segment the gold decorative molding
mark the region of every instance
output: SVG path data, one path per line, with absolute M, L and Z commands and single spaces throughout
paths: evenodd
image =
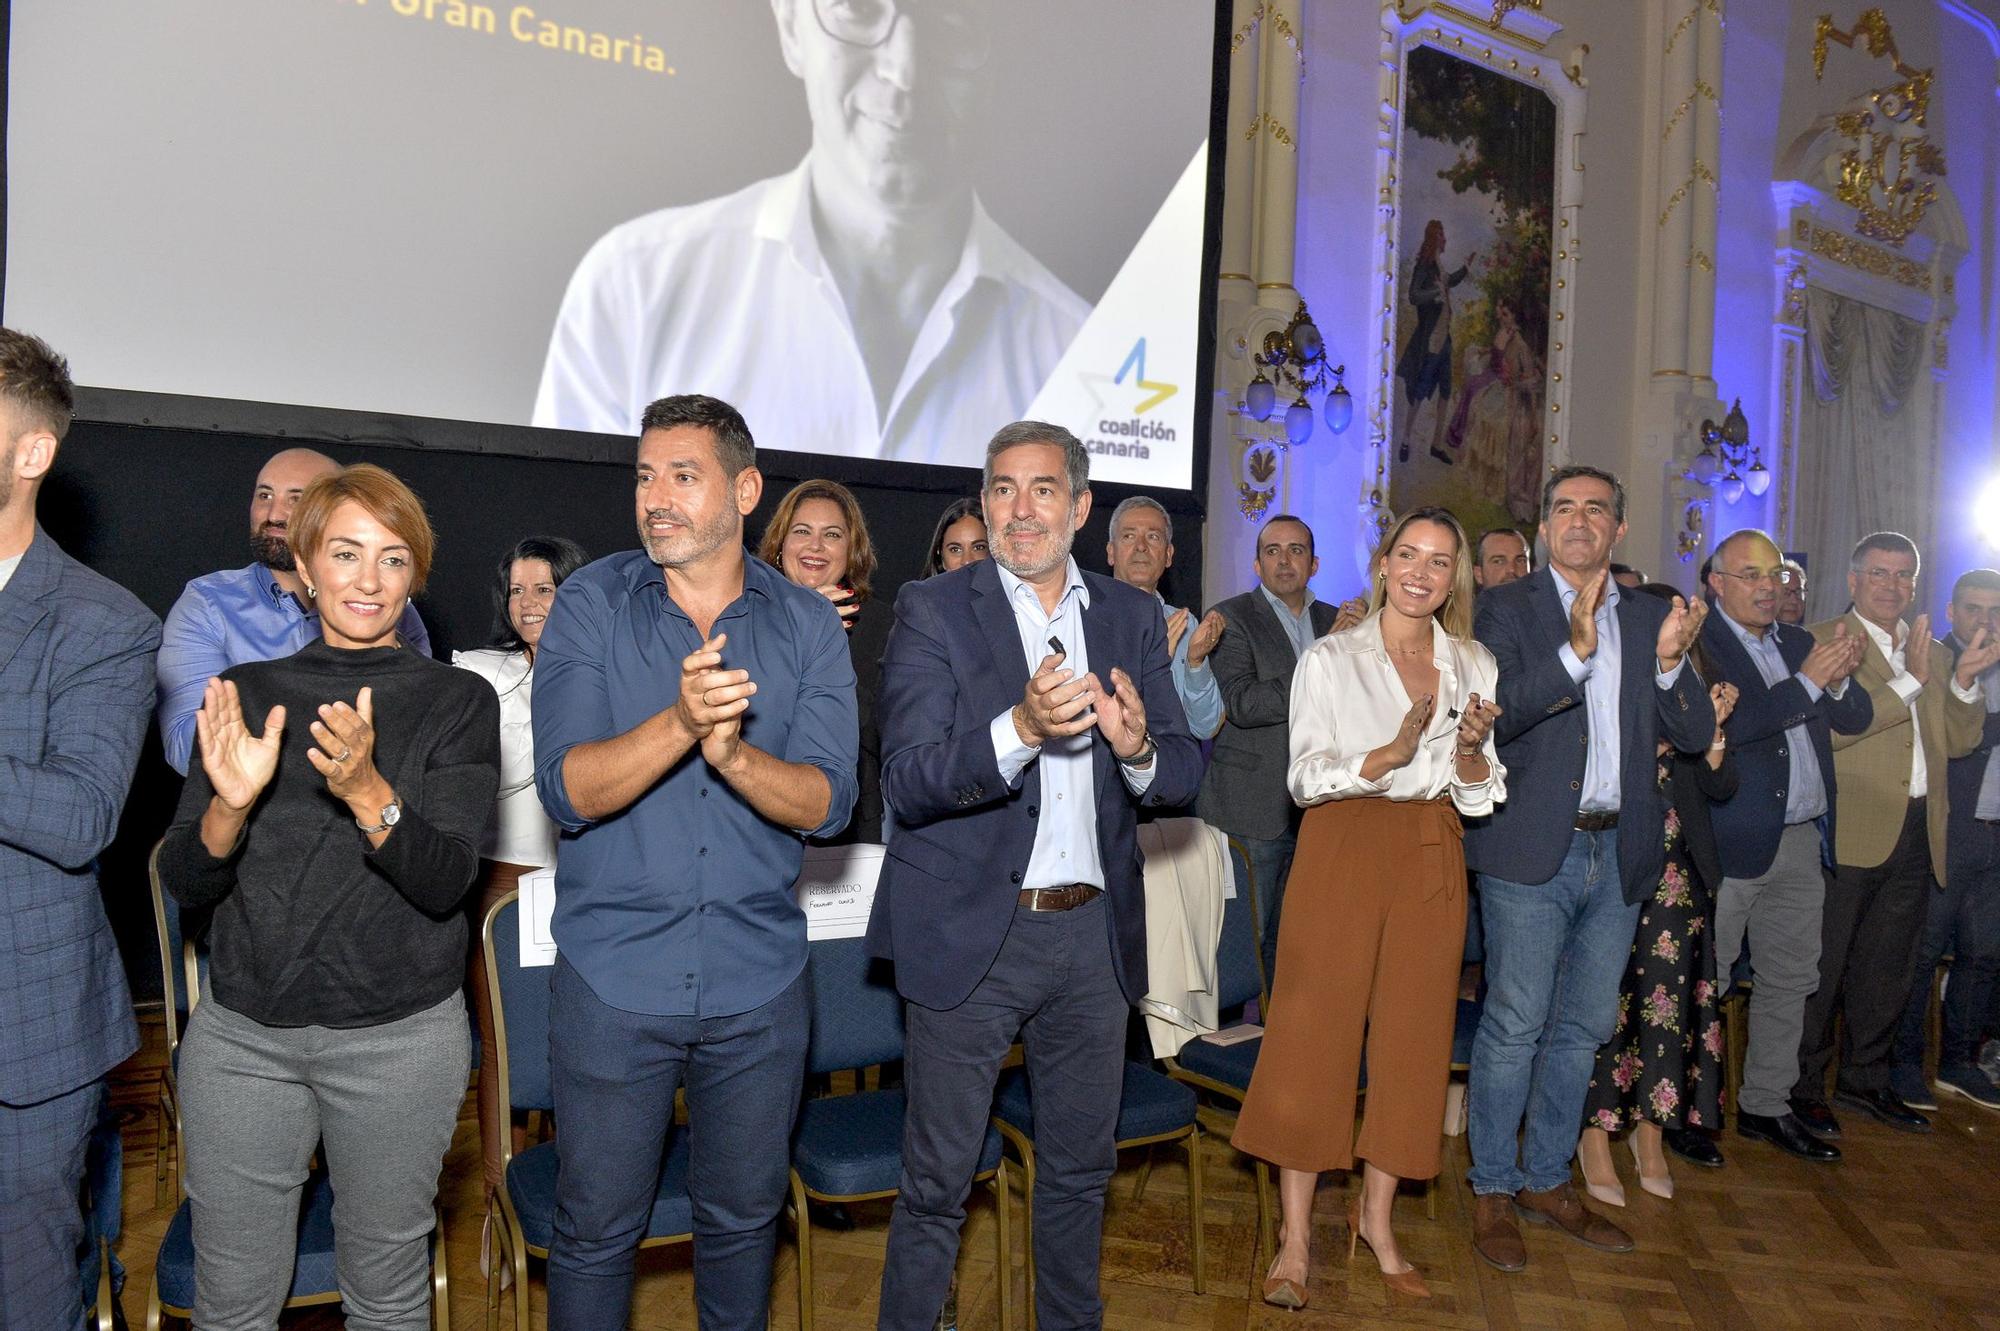
M 1703 80 L 1697 79 L 1693 86 L 1693 91 L 1679 103 L 1660 135 L 1663 142 L 1669 137 L 1680 121 L 1692 107 L 1697 97 L 1704 97 L 1713 104 L 1719 106 L 1720 100 L 1719 95 L 1713 87 Z
M 1803 326 L 1806 315 L 1805 311 L 1807 276 L 1805 266 L 1801 263 L 1793 263 L 1787 269 L 1783 279 L 1784 295 L 1779 317 L 1786 323 L 1796 326 Z
M 1276 140 L 1290 150 L 1296 152 L 1296 144 L 1290 130 L 1267 111 L 1260 113 L 1252 119 L 1244 134 L 1245 141 L 1252 141 L 1262 132 L 1268 131 Z
M 1932 289 L 1931 273 L 1927 267 L 1893 251 L 1857 239 L 1839 231 L 1817 225 L 1800 218 L 1794 224 L 1794 235 L 1798 245 L 1814 255 L 1859 271 L 1887 278 L 1928 295 Z
M 1715 171 L 1697 159 L 1689 176 L 1671 195 L 1658 220 L 1658 226 L 1664 228 L 1672 214 L 1698 181 L 1705 182 L 1712 190 L 1720 187 Z
M 1919 227 L 1938 194 L 1933 180 L 1947 174 L 1943 150 L 1919 131 L 1926 123 L 1934 71 L 1911 67 L 1902 60 L 1887 19 L 1880 7 L 1864 10 L 1850 31 L 1837 28 L 1830 13 L 1819 16 L 1812 52 L 1816 80 L 1823 78 L 1830 41 L 1854 49 L 1859 40 L 1871 57 L 1889 61 L 1897 78 L 1873 89 L 1834 118 L 1835 131 L 1848 142 L 1839 159 L 1836 198 L 1858 210 L 1857 233 L 1899 246 Z
M 1798 367 L 1799 339 L 1795 337 L 1783 338 L 1784 349 L 1781 376 L 1781 423 L 1779 444 L 1782 458 L 1778 499 L 1778 532 L 1788 545 L 1792 538 L 1792 498 L 1796 473 L 1796 413 L 1799 382 Z M 1803 286 L 1800 290 L 1801 308 L 1803 304 Z
M 1933 338 L 1932 361 L 1934 370 L 1940 373 L 1947 371 L 1949 354 L 1948 342 L 1950 323 L 1950 319 L 1940 319 L 1936 325 Z
M 1489 27 L 1498 31 L 1508 13 L 1518 8 L 1527 8 L 1539 11 L 1542 7 L 1544 0 L 1492 0 L 1492 12 L 1487 22 Z
M 1250 39 L 1255 35 L 1264 21 L 1268 19 L 1279 36 L 1291 49 L 1302 76 L 1305 68 L 1303 48 L 1296 31 L 1277 4 L 1261 3 L 1255 7 L 1248 18 L 1232 35 L 1230 49 L 1232 56 L 1239 53 Z
M 1665 54 L 1671 54 L 1678 41 L 1685 31 L 1697 21 L 1704 10 L 1721 19 L 1719 0 L 1697 0 L 1696 4 L 1682 17 L 1669 37 L 1665 47 Z

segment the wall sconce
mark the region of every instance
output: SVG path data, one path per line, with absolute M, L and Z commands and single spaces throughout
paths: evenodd
M 1681 520 L 1681 528 L 1676 537 L 1676 550 L 1680 562 L 1687 564 L 1702 547 L 1706 538 L 1706 510 L 1703 501 L 1696 499 L 1685 504 Z
M 1336 434 L 1344 432 L 1353 419 L 1353 400 L 1343 381 L 1345 365 L 1328 367 L 1323 338 L 1313 321 L 1303 298 L 1291 320 L 1283 330 L 1274 330 L 1266 334 L 1262 349 L 1251 356 L 1258 372 L 1245 389 L 1243 411 L 1258 421 L 1269 421 L 1278 410 L 1279 389 L 1287 390 L 1294 400 L 1283 409 L 1283 423 L 1289 444 L 1302 444 L 1311 436 L 1315 422 L 1309 399 L 1314 393 L 1327 392 L 1323 409 L 1328 427 Z
M 1715 485 L 1717 496 L 1726 504 L 1736 504 L 1747 492 L 1754 497 L 1762 497 L 1769 489 L 1772 477 L 1762 463 L 1758 450 L 1750 443 L 1749 428 L 1738 397 L 1720 427 L 1711 419 L 1704 419 L 1700 427 L 1701 449 L 1694 458 L 1688 476 L 1703 485 Z

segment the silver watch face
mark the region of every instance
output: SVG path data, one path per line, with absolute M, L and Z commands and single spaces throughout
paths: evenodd
M 400 820 L 400 807 L 399 803 L 392 802 L 381 810 L 379 821 L 383 827 L 394 827 Z

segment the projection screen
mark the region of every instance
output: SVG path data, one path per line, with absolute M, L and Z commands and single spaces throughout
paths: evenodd
M 5 319 L 64 350 L 80 384 L 146 394 L 630 436 L 647 401 L 672 392 L 710 392 L 742 408 L 761 446 L 845 457 L 977 466 L 992 429 L 1019 416 L 1065 423 L 1092 448 L 1094 478 L 1192 489 L 1199 408 L 1217 26 L 1213 0 L 561 0 L 481 4 L 457 0 L 17 0 L 10 6 Z

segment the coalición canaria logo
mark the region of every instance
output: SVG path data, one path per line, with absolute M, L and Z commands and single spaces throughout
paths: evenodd
M 1118 456 L 1151 457 L 1146 440 L 1171 442 L 1177 439 L 1177 431 L 1170 425 L 1143 417 L 1178 392 L 1178 384 L 1146 378 L 1146 337 L 1138 338 L 1115 375 L 1089 371 L 1080 372 L 1080 378 L 1093 400 L 1093 410 L 1104 412 L 1112 388 L 1127 388 L 1140 394 L 1127 409 L 1131 414 L 1124 418 L 1101 415 L 1095 425 L 1097 436 L 1085 441 L 1091 452 Z

